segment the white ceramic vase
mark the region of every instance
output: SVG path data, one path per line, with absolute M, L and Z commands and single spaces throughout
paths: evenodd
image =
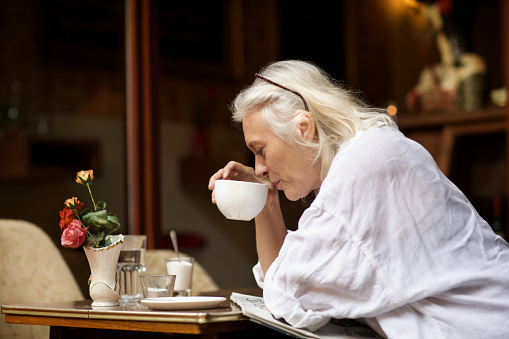
M 117 263 L 124 239 L 124 235 L 109 236 L 112 242 L 109 246 L 101 248 L 95 248 L 88 246 L 83 246 L 91 271 L 91 282 L 89 286 L 89 293 L 92 300 L 92 306 L 114 306 L 119 305 L 120 293 L 120 287 L 119 278 L 117 272 Z

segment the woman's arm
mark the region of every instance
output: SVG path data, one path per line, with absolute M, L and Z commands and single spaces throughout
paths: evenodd
M 278 194 L 276 194 L 272 201 L 267 200 L 265 207 L 259 215 L 255 217 L 256 231 L 256 241 L 258 257 L 264 275 L 278 255 L 287 233 L 280 206 Z
M 208 186 L 209 190 L 213 190 L 215 185 L 215 181 L 219 179 L 226 179 L 256 182 L 262 182 L 268 184 L 270 189 L 265 207 L 259 215 L 255 218 L 256 230 L 256 240 L 258 257 L 264 274 L 278 255 L 287 232 L 284 222 L 280 206 L 277 189 L 265 180 L 256 176 L 253 168 L 241 164 L 237 162 L 231 161 L 223 168 L 218 171 L 210 178 Z M 212 193 L 212 202 L 215 203 L 214 191 Z

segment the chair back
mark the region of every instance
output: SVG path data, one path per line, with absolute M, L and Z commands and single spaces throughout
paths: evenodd
M 84 298 L 75 278 L 58 248 L 47 234 L 40 228 L 32 223 L 22 220 L 0 219 L 0 305 L 33 302 L 46 302 L 84 300 Z M 3 313 L 0 317 L 0 338 L 49 338 L 49 327 L 17 324 L 6 324 Z
M 146 266 L 146 274 L 166 274 L 165 258 L 169 258 L 176 257 L 176 253 L 172 250 L 160 249 L 151 249 L 146 252 L 145 264 Z M 211 292 L 219 290 L 219 287 L 205 269 L 195 260 L 194 264 L 192 288 L 193 294 L 204 292 Z M 180 256 L 187 257 L 188 255 L 184 253 L 179 253 Z

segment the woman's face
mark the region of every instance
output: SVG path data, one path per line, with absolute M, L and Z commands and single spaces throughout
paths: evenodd
M 320 171 L 318 163 L 313 165 L 314 150 L 308 147 L 300 146 L 295 150 L 276 135 L 270 131 L 262 120 L 260 113 L 256 112 L 251 114 L 246 115 L 243 120 L 243 128 L 246 143 L 248 147 L 255 155 L 255 172 L 257 176 L 269 180 L 279 190 L 283 190 L 287 198 L 292 201 L 300 199 L 306 196 L 313 190 L 320 187 L 321 182 L 320 177 Z M 310 116 L 304 117 L 295 133 L 302 133 L 303 137 L 309 140 L 314 138 L 315 128 Z

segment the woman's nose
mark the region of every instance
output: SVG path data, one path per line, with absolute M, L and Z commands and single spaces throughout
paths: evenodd
M 262 157 L 256 157 L 255 162 L 255 175 L 258 177 L 264 177 L 268 176 L 269 170 L 268 172 L 268 168 L 265 163 L 262 159 L 259 159 Z

